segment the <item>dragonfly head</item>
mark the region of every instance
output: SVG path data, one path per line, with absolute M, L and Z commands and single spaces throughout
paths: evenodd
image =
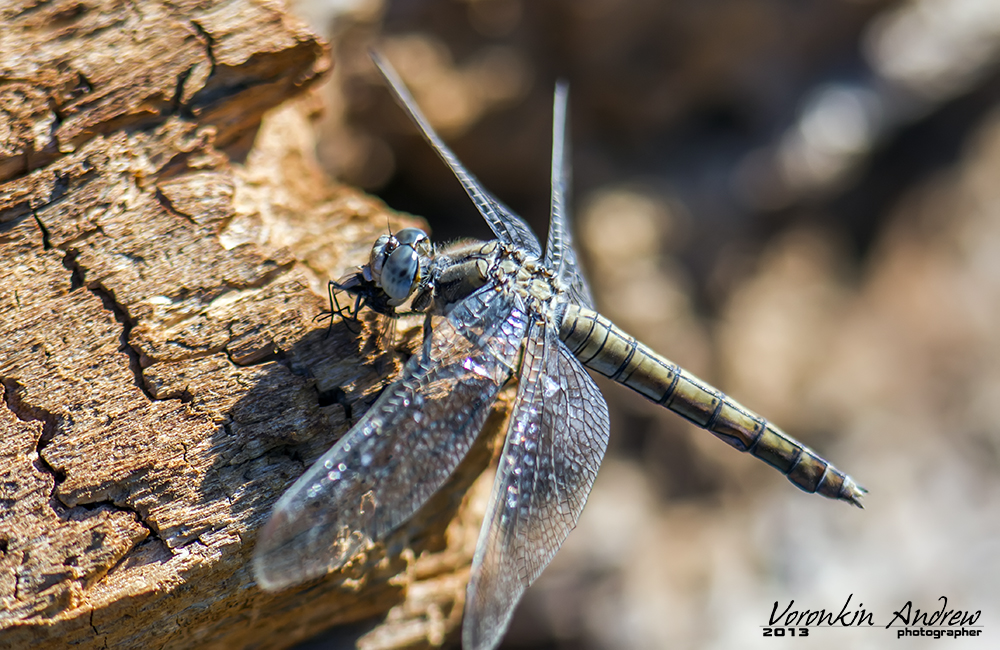
M 426 233 L 416 228 L 406 228 L 394 233 L 381 235 L 373 246 L 368 264 L 363 270 L 364 278 L 382 289 L 389 298 L 389 304 L 395 306 L 402 305 L 419 286 L 426 263 L 432 253 L 432 245 Z

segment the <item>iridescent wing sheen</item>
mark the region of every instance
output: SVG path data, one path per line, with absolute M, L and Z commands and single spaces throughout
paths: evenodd
M 568 93 L 568 85 L 564 82 L 559 82 L 556 87 L 553 106 L 553 132 L 551 178 L 551 210 L 550 223 L 544 261 L 546 265 L 556 271 L 558 279 L 568 290 L 570 300 L 577 304 L 593 309 L 593 298 L 588 285 L 580 270 L 573 244 L 568 221 L 566 192 L 571 176 L 571 170 L 565 137 Z
M 462 164 L 454 154 L 434 131 L 394 69 L 378 52 L 371 52 L 372 59 L 389 84 L 397 101 L 401 105 L 445 163 L 449 166 L 493 231 L 501 241 L 521 249 L 536 259 L 540 259 L 542 255 L 541 245 L 529 225 L 485 189 L 480 183 Z
M 488 285 L 460 303 L 432 331 L 428 355 L 418 351 L 406 364 L 401 380 L 388 388 L 359 422 L 288 489 L 276 505 L 257 542 L 253 564 L 256 580 L 264 589 L 279 589 L 322 575 L 341 566 L 371 541 L 380 540 L 412 516 L 452 473 L 477 436 L 496 395 L 516 366 L 519 350 L 527 328 L 527 318 L 520 299 L 515 293 L 498 292 Z
M 535 321 L 529 330 L 516 400 L 489 505 L 478 542 L 468 588 L 463 633 L 464 650 L 491 648 L 498 644 L 523 593 L 549 562 L 578 521 L 605 452 L 610 431 L 606 401 L 586 371 L 559 339 L 557 328 Z

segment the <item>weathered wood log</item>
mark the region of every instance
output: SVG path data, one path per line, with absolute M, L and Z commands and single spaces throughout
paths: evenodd
M 370 318 L 359 335 L 344 325 L 313 322 L 325 307 L 325 280 L 363 261 L 380 230 L 412 224 L 356 190 L 328 182 L 314 161 L 308 116 L 316 102 L 308 96 L 276 108 L 320 79 L 329 65 L 323 44 L 274 3 L 245 1 L 160 3 L 69 0 L 43 4 L 24 2 L 0 10 L 0 148 L 0 374 L 5 402 L 0 407 L 0 647 L 285 647 L 334 625 L 391 613 L 359 642 L 364 648 L 439 645 L 460 623 L 466 577 L 489 485 L 483 476 L 505 408 L 496 406 L 485 434 L 451 481 L 405 528 L 337 573 L 285 593 L 265 594 L 254 583 L 248 565 L 256 535 L 281 491 L 351 426 L 400 366 L 420 332 L 412 326 L 389 348 L 379 339 L 377 322 Z

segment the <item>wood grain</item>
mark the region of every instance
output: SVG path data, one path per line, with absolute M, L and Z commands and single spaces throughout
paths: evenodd
M 325 179 L 312 157 L 314 98 L 307 91 L 330 66 L 323 44 L 273 2 L 75 2 L 10 4 L 0 12 L 0 80 L 0 373 L 5 401 L 0 413 L 0 647 L 286 647 L 335 624 L 375 618 L 375 628 L 358 642 L 368 648 L 440 645 L 460 624 L 465 580 L 489 485 L 486 476 L 465 496 L 490 459 L 507 404 L 499 402 L 483 437 L 451 482 L 406 528 L 335 575 L 285 592 L 267 595 L 255 586 L 248 565 L 256 533 L 279 494 L 362 414 L 404 361 L 420 330 L 405 328 L 392 346 L 382 345 L 372 318 L 358 335 L 344 325 L 313 322 L 325 307 L 324 282 L 366 259 L 369 245 L 388 222 L 395 228 L 415 223 L 389 212 L 379 201 Z

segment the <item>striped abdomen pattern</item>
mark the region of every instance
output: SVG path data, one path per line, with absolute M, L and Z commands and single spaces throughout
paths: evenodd
M 595 311 L 572 304 L 567 306 L 560 330 L 560 337 L 583 364 L 595 371 L 634 390 L 651 400 L 666 407 L 712 433 L 740 451 L 748 452 L 771 465 L 787 476 L 790 481 L 804 491 L 846 501 L 861 507 L 860 498 L 866 492 L 849 477 L 804 445 L 711 386 L 654 352 Z

